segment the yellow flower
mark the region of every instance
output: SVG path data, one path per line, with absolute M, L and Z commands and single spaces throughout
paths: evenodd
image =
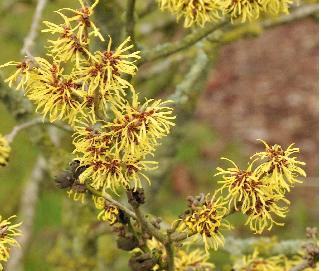
M 7 139 L 0 134 L 0 166 L 3 167 L 7 166 L 9 159 L 10 151 L 11 153 L 11 148 Z
M 47 32 L 51 34 L 59 34 L 59 37 L 55 40 L 49 40 L 50 46 L 50 51 L 49 55 L 53 56 L 54 58 L 64 62 L 71 60 L 76 62 L 76 66 L 79 67 L 79 63 L 82 58 L 88 59 L 91 55 L 88 49 L 90 41 L 90 37 L 93 36 L 98 37 L 102 42 L 104 39 L 100 33 L 99 30 L 91 20 L 90 17 L 93 13 L 93 9 L 95 8 L 99 1 L 95 1 L 92 6 L 85 5 L 82 0 L 79 1 L 82 7 L 78 10 L 67 8 L 60 9 L 60 10 L 55 12 L 60 15 L 64 21 L 64 24 L 57 25 L 57 24 L 51 22 L 43 21 L 47 28 L 41 31 L 43 32 Z M 68 17 L 60 11 L 67 11 L 72 12 L 75 16 Z
M 95 205 L 97 209 L 101 210 L 98 215 L 97 218 L 98 220 L 107 221 L 108 221 L 110 225 L 112 225 L 117 222 L 119 211 L 117 207 L 111 204 L 103 198 L 101 197 L 97 197 L 93 196 L 93 200 Z
M 214 22 L 221 18 L 221 15 L 219 1 L 215 0 L 196 0 L 192 1 L 188 0 L 158 0 L 161 10 L 167 9 L 177 15 L 177 19 L 184 18 L 184 27 L 190 27 L 195 24 L 202 27 L 208 22 Z
M 120 104 L 115 104 L 112 109 L 116 117 L 112 123 L 108 123 L 105 127 L 112 130 L 110 134 L 115 141 L 119 149 L 125 149 L 126 152 L 133 154 L 138 151 L 148 153 L 154 150 L 158 140 L 170 133 L 170 128 L 175 125 L 172 121 L 176 116 L 172 116 L 173 110 L 171 107 L 165 106 L 171 101 L 153 100 L 147 100 L 142 106 L 138 101 L 138 96 L 134 93 L 132 103 Z
M 0 69 L 6 67 L 10 66 L 14 66 L 17 70 L 4 81 L 8 83 L 9 87 L 12 87 L 13 83 L 17 83 L 18 84 L 14 87 L 18 90 L 28 88 L 28 83 L 31 70 L 31 63 L 27 60 L 21 62 L 11 61 L 6 63 L 2 65 L 0 65 Z
M 249 225 L 250 229 L 255 233 L 260 234 L 267 228 L 267 230 L 271 230 L 274 225 L 282 226 L 285 224 L 276 221 L 274 217 L 279 217 L 284 218 L 288 210 L 288 206 L 290 203 L 283 195 L 277 194 L 268 194 L 265 199 L 261 197 L 260 199 L 256 199 L 255 207 L 251 207 L 247 212 L 248 218 L 245 225 Z
M 66 120 L 71 124 L 74 122 L 77 115 L 81 110 L 81 106 L 78 93 L 79 91 L 79 85 L 74 82 L 72 76 L 68 75 L 63 75 L 63 68 L 59 67 L 59 63 L 51 63 L 44 59 L 39 57 L 35 57 L 38 64 L 34 73 L 31 77 L 31 87 L 26 91 L 27 97 L 37 105 L 36 110 L 40 110 L 44 117 L 48 115 L 51 122 L 58 120 Z
M 224 14 L 230 16 L 232 21 L 239 19 L 241 20 L 241 22 L 257 20 L 259 17 L 260 13 L 262 10 L 262 6 L 260 2 L 260 0 L 222 0 L 221 5 Z
M 186 0 L 178 0 L 175 9 L 178 19 L 181 17 L 184 17 L 184 27 L 189 27 L 195 24 L 200 25 L 202 28 L 206 22 L 212 22 L 216 21 L 221 17 L 219 7 L 218 1 L 214 0 L 198 0 L 194 1 Z
M 293 143 L 284 151 L 281 146 L 276 144 L 272 146 L 270 146 L 265 142 L 261 140 L 261 141 L 266 147 L 265 151 L 257 153 L 251 158 L 255 161 L 260 163 L 255 170 L 255 174 L 261 178 L 266 178 L 265 182 L 269 185 L 280 191 L 285 190 L 289 191 L 292 186 L 296 183 L 303 182 L 298 179 L 299 176 L 306 176 L 305 172 L 300 166 L 306 164 L 297 160 L 297 157 L 292 156 L 295 153 L 299 153 L 299 148 L 293 148 Z
M 92 95 L 98 87 L 99 88 L 99 92 L 104 99 L 105 94 L 110 92 L 114 94 L 124 93 L 124 89 L 128 87 L 133 88 L 129 82 L 121 77 L 124 75 L 128 75 L 132 76 L 136 74 L 137 68 L 135 64 L 136 60 L 140 59 L 139 51 L 129 53 L 128 51 L 133 48 L 133 44 L 127 44 L 131 41 L 129 36 L 125 41 L 118 46 L 115 50 L 112 50 L 112 40 L 110 37 L 106 51 L 98 51 L 93 54 L 91 63 L 85 60 L 81 61 L 79 69 L 75 73 L 82 82 L 86 82 L 88 85 L 88 93 Z
M 68 21 L 71 22 L 75 22 L 76 24 L 75 29 L 77 29 L 77 35 L 78 39 L 82 40 L 84 36 L 89 36 L 93 35 L 100 38 L 101 41 L 105 41 L 104 40 L 98 29 L 94 23 L 90 20 L 90 16 L 92 16 L 94 8 L 98 5 L 99 1 L 100 0 L 97 0 L 90 6 L 85 5 L 83 0 L 79 0 L 80 5 L 81 3 L 81 8 L 77 10 L 76 10 L 69 8 L 65 8 L 58 10 L 61 11 L 69 11 L 75 14 L 73 17 L 68 17 Z M 92 31 L 88 31 L 89 27 L 90 28 L 94 29 Z
M 222 196 L 215 199 L 215 194 L 210 200 L 208 194 L 203 203 L 196 207 L 190 210 L 182 219 L 183 223 L 180 228 L 187 231 L 190 234 L 199 234 L 203 239 L 205 246 L 206 252 L 210 248 L 217 250 L 219 246 L 224 244 L 224 237 L 221 232 L 222 229 L 230 229 L 231 227 L 229 223 L 223 218 L 228 214 L 228 210 L 225 206 L 225 202 L 222 200 Z
M 213 271 L 215 266 L 214 264 L 208 262 L 209 258 L 209 255 L 203 252 L 203 251 L 199 249 L 195 249 L 191 251 L 192 252 L 182 250 L 178 250 L 174 259 L 175 269 L 175 271 L 188 271 L 186 270 L 195 271 Z
M 51 44 L 49 47 L 49 55 L 58 60 L 64 62 L 71 60 L 76 62 L 76 65 L 78 68 L 80 60 L 84 57 L 88 58 L 91 54 L 87 49 L 89 41 L 86 37 L 81 39 L 76 36 L 73 31 L 74 31 L 68 20 L 68 18 L 61 13 L 57 12 L 65 20 L 65 24 L 61 25 L 57 25 L 53 23 L 45 21 L 44 23 L 48 28 L 41 31 L 44 32 L 48 32 L 52 34 L 61 34 L 56 40 L 51 40 L 47 41 Z
M 85 201 L 85 197 L 87 189 L 86 188 L 84 184 L 79 183 L 79 181 L 77 181 L 73 183 L 71 189 L 68 190 L 67 193 L 69 197 L 70 198 L 71 198 L 75 201 L 80 201 L 82 203 L 86 202 Z
M 218 172 L 215 176 L 219 175 L 223 175 L 223 180 L 217 182 L 222 184 L 221 188 L 218 190 L 222 191 L 227 190 L 227 194 L 226 198 L 229 202 L 229 209 L 233 203 L 235 210 L 238 210 L 241 206 L 241 210 L 244 214 L 251 208 L 255 208 L 258 199 L 260 203 L 267 197 L 265 196 L 270 194 L 269 188 L 265 185 L 253 174 L 252 169 L 252 164 L 245 170 L 241 170 L 234 162 L 226 158 L 222 158 L 232 163 L 233 167 L 225 169 L 217 168 Z
M 21 223 L 16 224 L 12 224 L 11 220 L 17 216 L 12 216 L 5 220 L 2 220 L 2 218 L 0 215 L 0 270 L 4 270 L 1 264 L 1 262 L 6 262 L 9 258 L 10 247 L 15 246 L 19 246 L 18 242 L 15 239 L 15 237 L 20 236 L 22 232 L 17 228 L 20 227 Z
M 283 260 L 283 256 L 275 256 L 267 258 L 263 258 L 259 256 L 259 251 L 255 250 L 252 255 L 244 256 L 242 260 L 238 262 L 234 263 L 233 270 L 238 271 L 283 271 L 285 270 L 282 265 Z

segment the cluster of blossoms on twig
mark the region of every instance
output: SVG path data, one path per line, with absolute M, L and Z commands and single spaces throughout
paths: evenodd
M 258 20 L 261 15 L 276 16 L 281 13 L 289 13 L 289 5 L 293 2 L 290 0 L 196 0 L 192 1 L 188 0 L 158 0 L 160 8 L 163 10 L 167 10 L 176 15 L 177 19 L 183 18 L 184 22 L 184 27 L 190 27 L 193 25 L 198 25 L 203 27 L 207 22 L 216 22 L 223 19 L 225 17 L 232 21 L 240 20 L 241 22 Z
M 225 218 L 229 212 L 228 208 L 226 207 L 226 203 L 222 197 L 216 197 L 216 193 L 213 196 L 201 194 L 200 196 L 194 197 L 190 197 L 188 204 L 189 208 L 182 217 L 182 224 L 180 225 L 179 230 L 187 232 L 190 235 L 199 234 L 202 238 L 204 242 L 206 251 L 211 248 L 217 250 L 219 246 L 224 246 L 224 237 L 221 231 L 225 229 L 231 229 L 231 226 Z
M 234 162 L 229 160 L 233 167 L 225 169 L 221 168 L 217 168 L 218 172 L 216 175 L 221 175 L 224 179 L 218 182 L 222 185 L 220 189 L 222 192 L 226 192 L 226 199 L 229 203 L 230 208 L 233 207 L 238 211 L 248 216 L 246 223 L 255 232 L 260 234 L 267 228 L 269 231 L 275 225 L 282 225 L 284 224 L 276 221 L 274 217 L 279 217 L 284 218 L 288 210 L 289 201 L 285 196 L 295 184 L 302 182 L 297 178 L 306 176 L 305 172 L 301 167 L 306 163 L 298 161 L 294 154 L 300 151 L 291 145 L 284 151 L 280 145 L 275 145 L 271 146 L 262 141 L 265 147 L 265 151 L 257 153 L 252 156 L 248 168 L 244 170 L 240 169 Z
M 46 28 L 42 31 L 53 35 L 54 39 L 50 40 L 46 58 L 38 57 L 27 58 L 21 62 L 8 62 L 0 67 L 15 66 L 16 71 L 5 80 L 9 85 L 23 90 L 28 98 L 36 104 L 36 110 L 51 121 L 63 120 L 68 122 L 74 130 L 74 152 L 79 169 L 76 178 L 72 178 L 76 183 L 70 183 L 71 190 L 67 193 L 77 200 L 83 200 L 86 191 L 85 183 L 96 189 L 105 193 L 111 191 L 116 193 L 120 187 L 127 189 L 142 187 L 142 179 L 149 180 L 145 172 L 157 168 L 157 162 L 150 160 L 161 138 L 168 134 L 175 118 L 172 114 L 173 109 L 167 105 L 171 101 L 153 100 L 147 100 L 141 104 L 138 94 L 130 82 L 129 77 L 134 76 L 137 70 L 135 63 L 140 58 L 139 51 L 133 51 L 133 46 L 130 42 L 130 36 L 115 49 L 110 36 L 105 50 L 92 52 L 91 47 L 93 37 L 104 43 L 104 39 L 91 19 L 97 0 L 91 6 L 87 6 L 80 0 L 81 8 L 77 10 L 66 8 L 56 11 L 62 20 L 61 25 L 45 21 Z M 116 211 L 109 207 L 110 215 Z M 107 219 L 107 215 L 100 215 L 101 218 Z
M 288 210 L 289 201 L 286 197 L 286 193 L 297 183 L 302 182 L 297 178 L 306 176 L 305 171 L 300 167 L 306 163 L 298 161 L 294 154 L 299 152 L 299 148 L 294 148 L 292 143 L 285 151 L 278 145 L 270 146 L 262 140 L 265 146 L 265 151 L 257 153 L 251 157 L 251 162 L 246 170 L 242 170 L 231 160 L 223 158 L 231 163 L 233 167 L 225 169 L 218 167 L 216 176 L 222 176 L 222 180 L 217 181 L 221 185 L 216 191 L 213 196 L 202 194 L 196 197 L 191 197 L 187 200 L 189 209 L 181 216 L 181 222 L 179 230 L 188 234 L 184 237 L 197 236 L 201 236 L 204 242 L 206 251 L 211 248 L 215 249 L 224 244 L 224 237 L 221 231 L 232 227 L 225 218 L 235 212 L 240 212 L 247 216 L 246 223 L 254 233 L 260 234 L 266 229 L 271 230 L 274 225 L 285 225 L 276 221 L 276 217 L 284 218 Z
M 1 262 L 5 262 L 8 261 L 9 257 L 10 247 L 19 245 L 15 238 L 21 234 L 20 230 L 18 229 L 21 224 L 21 223 L 16 224 L 12 224 L 11 220 L 15 218 L 15 216 L 12 216 L 7 219 L 2 219 L 1 215 L 0 217 L 0 270 L 3 270 L 3 266 L 2 266 Z

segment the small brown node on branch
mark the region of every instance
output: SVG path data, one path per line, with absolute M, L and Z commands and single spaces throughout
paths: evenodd
M 318 238 L 317 239 L 318 232 L 317 228 L 306 227 L 306 235 L 310 242 L 304 245 L 305 254 L 304 258 L 308 263 L 311 268 L 314 268 L 316 263 L 319 261 L 319 247 L 316 241 Z
M 317 244 L 313 243 L 309 243 L 304 246 L 306 253 L 304 257 L 304 258 L 308 263 L 310 267 L 314 268 L 316 263 L 319 261 L 319 248 Z
M 133 189 L 127 191 L 128 200 L 129 204 L 131 204 L 134 208 L 138 208 L 140 205 L 145 203 L 145 197 L 144 190 L 143 188 L 139 188 L 135 190 Z
M 130 258 L 129 263 L 129 267 L 134 271 L 151 271 L 153 267 L 157 264 L 157 260 L 152 257 L 149 253 L 137 253 Z
M 124 210 L 118 209 L 119 212 L 118 217 L 118 222 L 125 225 L 129 223 L 130 219 L 130 217 L 123 211 Z
M 66 170 L 65 170 L 56 176 L 55 179 L 56 186 L 61 189 L 68 189 L 73 187 L 75 183 L 78 179 L 81 174 L 82 173 L 83 173 L 86 168 L 86 166 L 80 166 L 80 164 L 78 160 L 74 160 L 69 164 L 69 168 Z
M 129 233 L 125 235 L 127 236 L 122 237 L 122 236 L 117 239 L 117 247 L 125 251 L 130 251 L 134 249 L 135 248 L 139 247 L 139 242 L 135 236 L 133 234 Z

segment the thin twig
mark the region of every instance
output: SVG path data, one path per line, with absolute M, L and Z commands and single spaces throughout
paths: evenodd
M 262 27 L 267 28 L 268 28 L 279 25 L 284 24 L 301 19 L 314 14 L 318 12 L 319 10 L 319 5 L 317 4 L 306 4 L 292 10 L 289 14 L 270 19 L 265 20 L 260 23 Z
M 182 39 L 178 41 L 171 43 L 166 43 L 162 45 L 158 46 L 154 49 L 149 50 L 142 53 L 142 59 L 146 62 L 150 62 L 156 60 L 160 58 L 166 57 L 173 54 L 190 47 L 210 34 L 221 27 L 227 23 L 223 22 L 219 24 L 211 24 L 208 26 L 203 28 L 190 34 L 189 34 Z
M 117 207 L 122 210 L 131 217 L 136 220 L 137 220 L 136 214 L 131 210 L 127 207 L 113 198 L 108 194 L 106 193 L 102 193 L 99 191 L 98 191 L 91 186 L 87 183 L 86 182 L 86 187 L 88 191 L 92 194 L 96 196 L 101 197 L 105 199 Z
M 136 215 L 137 219 L 145 231 L 152 236 L 153 236 L 159 241 L 164 244 L 168 242 L 167 241 L 166 235 L 163 234 L 148 221 L 145 216 L 141 211 L 139 207 L 132 206 Z
M 169 271 L 173 271 L 175 270 L 174 259 L 174 250 L 173 245 L 171 241 L 170 241 L 164 245 L 166 252 L 167 269 Z
M 47 0 L 38 0 L 35 12 L 33 18 L 30 30 L 28 34 L 24 40 L 24 44 L 22 49 L 21 50 L 21 54 L 26 55 L 32 58 L 31 49 L 33 46 L 38 33 L 39 26 L 41 19 L 43 11 L 47 3 Z
M 37 118 L 15 126 L 10 133 L 6 135 L 6 139 L 7 139 L 9 143 L 12 143 L 16 136 L 22 131 L 33 126 L 37 125 L 41 125 L 43 124 L 48 125 L 52 125 L 56 127 L 66 131 L 70 132 L 73 130 L 68 126 L 63 124 L 53 123 L 50 122 L 42 119 L 43 118 Z
M 141 212 L 140 208 L 133 205 L 133 208 L 137 217 L 137 221 L 141 224 L 142 228 L 149 234 L 154 237 L 160 242 L 163 244 L 166 251 L 166 264 L 167 262 L 166 269 L 168 271 L 174 271 L 174 253 L 172 241 L 170 237 L 170 235 L 164 235 L 160 230 L 156 228 L 146 219 L 145 215 Z
M 202 48 L 200 48 L 197 53 L 195 59 L 191 68 L 186 75 L 180 84 L 178 84 L 173 94 L 169 96 L 169 99 L 174 101 L 177 104 L 182 104 L 188 100 L 188 96 L 193 89 L 194 91 L 194 87 L 195 83 L 200 77 L 206 68 L 209 62 L 209 58 L 208 57 Z
M 134 50 L 138 49 L 137 48 L 137 46 L 135 36 L 135 8 L 136 0 L 127 0 L 126 15 L 126 24 L 125 26 L 126 36 L 130 36 L 131 38 L 132 43 L 134 46 Z

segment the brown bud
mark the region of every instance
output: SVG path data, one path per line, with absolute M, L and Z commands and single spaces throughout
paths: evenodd
M 139 243 L 137 239 L 134 235 L 130 234 L 129 234 L 125 237 L 119 237 L 117 240 L 117 246 L 118 248 L 126 251 L 130 251 L 139 246 Z
M 135 255 L 130 258 L 129 263 L 129 267 L 134 271 L 151 271 L 152 269 L 156 264 L 157 263 L 155 259 L 153 259 L 149 253 L 145 253 L 143 254 Z
M 65 172 L 62 172 L 56 177 L 54 181 L 55 181 L 56 186 L 61 189 L 71 188 L 75 180 L 72 175 L 71 172 L 67 171 L 63 171 Z
M 314 244 L 315 243 L 311 243 L 306 245 L 305 246 L 306 255 L 304 257 L 307 261 L 308 262 L 310 267 L 314 267 L 315 265 L 319 260 L 319 249 L 318 245 Z
M 77 181 L 75 182 L 74 182 L 72 186 L 72 190 L 78 193 L 85 193 L 87 189 L 85 184 L 82 184 Z
M 119 208 L 118 221 L 123 224 L 128 224 L 130 220 L 129 216 L 122 210 L 120 209 Z
M 127 193 L 128 197 L 128 201 L 132 206 L 136 208 L 138 207 L 145 202 L 145 198 L 144 191 L 142 188 L 141 188 L 134 190 L 135 189 L 128 190 Z
M 56 186 L 61 189 L 67 189 L 73 187 L 74 183 L 78 180 L 79 176 L 84 172 L 84 170 L 88 167 L 84 166 L 79 167 L 80 163 L 78 160 L 74 160 L 69 164 L 69 168 L 66 170 L 60 173 L 55 179 Z

